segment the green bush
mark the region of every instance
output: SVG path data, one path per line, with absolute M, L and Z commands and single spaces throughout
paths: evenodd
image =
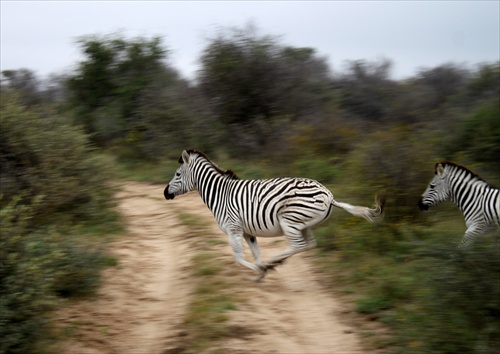
M 32 246 L 35 257 L 46 257 L 50 254 L 50 262 L 47 266 L 50 273 L 48 275 L 51 286 L 50 291 L 55 294 L 62 297 L 70 297 L 83 296 L 91 294 L 96 290 L 100 284 L 101 277 L 99 271 L 108 264 L 108 259 L 105 255 L 102 245 L 92 246 L 87 245 L 74 235 L 63 234 L 55 230 L 51 230 L 46 234 L 38 235 Z
M 1 224 L 0 247 L 0 353 L 25 353 L 34 351 L 36 340 L 42 336 L 49 321 L 50 310 L 56 307 L 60 296 L 73 296 L 90 294 L 98 287 L 100 278 L 99 271 L 111 262 L 101 248 L 89 245 L 95 244 L 95 239 L 87 240 L 84 233 L 108 231 L 117 224 L 116 214 L 113 210 L 112 195 L 107 169 L 101 158 L 94 154 L 87 144 L 87 138 L 80 130 L 66 123 L 65 119 L 44 108 L 28 109 L 19 104 L 13 95 L 6 94 L 2 96 L 0 142 L 0 164 L 1 182 L 0 205 Z
M 32 207 L 18 205 L 18 200 L 14 200 L 1 209 L 0 268 L 0 353 L 22 353 L 29 352 L 35 344 L 37 339 L 44 334 L 45 325 L 48 321 L 50 310 L 57 306 L 57 296 L 81 296 L 93 293 L 100 283 L 100 270 L 111 262 L 102 249 L 91 249 L 67 227 L 59 230 L 54 226 L 34 230 L 32 223 Z
M 31 216 L 31 209 L 26 206 L 19 206 L 15 200 L 2 208 L 0 223 L 1 232 L 0 245 L 0 313 L 1 317 L 0 326 L 0 353 L 20 353 L 28 351 L 34 339 L 40 336 L 40 330 L 46 319 L 47 311 L 51 309 L 54 304 L 54 298 L 50 294 L 50 283 L 46 281 L 46 272 L 47 258 L 36 258 L 33 254 L 33 237 L 28 237 L 27 231 Z
M 31 204 L 35 197 L 41 199 L 40 203 L 33 204 L 33 211 L 37 220 L 51 221 L 47 219 L 54 216 L 76 219 L 83 219 L 96 216 L 99 212 L 109 206 L 113 192 L 109 182 L 111 176 L 105 162 L 88 145 L 87 138 L 79 128 L 73 126 L 63 117 L 59 116 L 47 108 L 28 109 L 19 104 L 16 98 L 11 95 L 3 94 L 0 121 L 0 173 L 3 202 L 10 201 L 16 195 L 23 194 L 23 204 Z
M 391 352 L 423 354 L 432 353 L 500 353 L 500 251 L 498 247 L 498 236 L 493 232 L 478 239 L 472 247 L 456 255 L 456 245 L 461 235 L 445 231 L 443 235 L 436 234 L 437 227 L 427 231 L 430 235 L 424 235 L 421 240 L 410 242 L 407 238 L 393 241 L 391 249 L 383 253 L 372 245 L 363 244 L 369 238 L 377 238 L 384 231 L 380 228 L 377 233 L 349 230 L 341 225 L 335 228 L 337 232 L 335 246 L 337 250 L 336 261 L 331 260 L 332 253 L 322 249 L 322 263 L 326 271 L 332 275 L 335 286 L 359 295 L 355 302 L 355 307 L 358 312 L 368 315 L 392 328 Z
M 425 189 L 427 184 L 432 177 L 434 164 L 437 160 L 436 153 L 436 142 L 412 126 L 408 125 L 401 125 L 374 132 L 358 144 L 348 157 L 343 170 L 343 175 L 347 185 L 352 189 L 351 193 L 355 195 L 368 195 L 373 194 L 382 189 L 386 191 L 387 199 L 385 217 L 386 221 L 395 224 L 405 221 L 413 222 L 420 221 L 422 214 L 417 206 L 418 199 Z
M 500 177 L 500 163 L 498 158 L 500 155 L 500 103 L 499 98 L 481 106 L 472 114 L 467 117 L 459 126 L 459 130 L 452 140 L 445 147 L 449 155 L 454 156 L 462 156 L 467 162 L 484 164 L 488 166 L 488 171 L 493 176 Z
M 490 234 L 481 239 L 470 249 L 463 252 L 462 257 L 446 259 L 434 258 L 420 263 L 419 278 L 415 290 L 420 296 L 415 299 L 413 304 L 418 311 L 400 311 L 400 321 L 394 325 L 403 347 L 415 346 L 413 353 L 500 353 L 500 254 L 494 236 Z
M 388 299 L 382 296 L 373 296 L 371 297 L 366 297 L 361 299 L 357 301 L 357 306 L 356 308 L 358 312 L 368 314 L 375 313 L 392 307 Z
M 321 183 L 331 183 L 339 176 L 339 172 L 338 165 L 335 164 L 335 159 L 331 159 L 332 161 L 325 160 L 324 158 L 312 157 L 305 157 L 295 160 L 292 165 L 292 169 L 294 170 L 293 175 L 303 177 L 315 179 Z

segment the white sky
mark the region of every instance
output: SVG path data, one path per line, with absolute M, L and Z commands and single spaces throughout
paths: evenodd
M 1 0 L 1 48 L 1 70 L 28 68 L 42 78 L 51 73 L 59 74 L 71 70 L 83 58 L 75 41 L 78 36 L 95 34 L 104 35 L 121 31 L 128 38 L 139 36 L 162 36 L 166 47 L 171 51 L 169 62 L 187 78 L 193 78 L 199 67 L 198 59 L 210 36 L 220 27 L 243 27 L 250 22 L 256 24 L 260 34 L 280 36 L 280 43 L 293 46 L 316 48 L 318 55 L 328 58 L 332 71 L 341 71 L 346 60 L 375 60 L 386 58 L 393 60 L 393 76 L 398 79 L 414 75 L 419 68 L 431 67 L 450 62 L 471 66 L 483 62 L 500 61 L 500 1 L 410 1 L 406 0 L 372 1 L 17 1 Z

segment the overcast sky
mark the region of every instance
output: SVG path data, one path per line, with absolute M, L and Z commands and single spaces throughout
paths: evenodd
M 413 75 L 422 67 L 428 68 L 450 62 L 471 66 L 483 62 L 492 62 L 500 60 L 500 1 L 396 1 L 179 1 L 15 1 L 1 0 L 1 70 L 28 68 L 41 77 L 70 71 L 82 58 L 75 40 L 82 35 L 98 34 L 103 35 L 121 31 L 128 38 L 162 36 L 166 47 L 171 51 L 170 62 L 185 78 L 193 78 L 199 67 L 199 55 L 207 43 L 206 38 L 212 36 L 219 27 L 243 27 L 250 22 L 256 25 L 260 34 L 280 36 L 280 43 L 293 46 L 315 48 L 319 55 L 327 58 L 333 71 L 340 71 L 347 60 L 364 60 L 373 61 L 385 58 L 393 60 L 393 77 L 399 79 Z

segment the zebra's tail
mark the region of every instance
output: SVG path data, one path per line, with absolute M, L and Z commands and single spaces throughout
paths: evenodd
M 378 193 L 375 198 L 375 204 L 373 208 L 371 208 L 360 206 L 356 206 L 346 203 L 339 202 L 334 200 L 332 204 L 336 207 L 341 208 L 345 210 L 353 215 L 365 218 L 367 220 L 370 222 L 374 222 L 374 219 L 380 216 L 383 212 L 386 198 L 384 193 Z

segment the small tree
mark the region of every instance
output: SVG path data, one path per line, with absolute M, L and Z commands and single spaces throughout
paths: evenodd
M 497 180 L 495 184 L 499 182 L 500 174 L 500 164 L 499 160 L 500 152 L 500 102 L 498 98 L 477 108 L 475 112 L 467 116 L 465 120 L 459 125 L 458 133 L 453 137 L 447 147 L 446 152 L 449 156 L 463 156 L 471 163 L 479 163 L 489 165 L 486 168 L 492 176 L 496 176 Z
M 271 141 L 276 142 L 275 138 L 279 129 L 288 122 L 317 114 L 320 110 L 324 92 L 328 87 L 328 69 L 323 59 L 317 57 L 314 50 L 309 48 L 295 48 L 281 45 L 276 38 L 269 36 L 260 36 L 252 25 L 243 29 L 229 29 L 210 39 L 201 59 L 202 67 L 199 80 L 202 91 L 207 98 L 211 107 L 227 131 L 227 138 L 229 145 L 243 148 L 247 151 L 258 151 Z
M 467 83 L 467 79 L 470 74 L 467 70 L 459 66 L 449 63 L 451 64 L 445 64 L 432 68 L 421 69 L 417 76 L 416 83 L 419 87 L 418 89 L 423 93 L 421 97 L 421 104 L 424 104 L 426 109 L 435 109 L 440 107 L 463 89 Z
M 4 94 L 1 99 L 0 134 L 0 169 L 2 204 L 20 196 L 24 204 L 30 204 L 33 214 L 38 218 L 49 218 L 57 211 L 66 210 L 65 215 L 81 216 L 92 215 L 93 211 L 106 208 L 112 195 L 107 180 L 109 176 L 104 163 L 94 155 L 85 134 L 78 128 L 70 124 L 67 119 L 56 114 L 53 110 L 44 107 L 29 109 L 22 105 L 16 95 Z M 33 204 L 35 198 L 41 198 L 43 203 Z
M 176 79 L 176 73 L 166 67 L 164 60 L 167 52 L 162 46 L 161 38 L 155 37 L 150 39 L 140 38 L 132 40 L 127 40 L 119 36 L 100 37 L 94 36 L 80 37 L 78 42 L 86 58 L 80 63 L 75 75 L 69 78 L 67 83 L 70 94 L 70 105 L 76 112 L 78 123 L 83 124 L 87 133 L 94 134 L 93 139 L 100 145 L 107 145 L 111 141 L 136 134 L 142 129 L 140 118 L 137 113 L 142 103 L 144 93 L 158 82 L 167 85 Z M 110 122 L 102 122 L 109 117 Z
M 419 131 L 415 126 L 407 125 L 399 125 L 376 131 L 364 137 L 351 152 L 346 162 L 346 172 L 351 185 L 357 186 L 362 195 L 374 190 L 386 189 L 387 193 L 387 206 L 385 216 L 385 221 L 396 224 L 402 221 L 411 221 L 419 218 L 422 214 L 417 207 L 418 198 L 423 192 L 432 172 L 433 165 L 437 159 L 435 145 L 430 137 L 425 137 L 425 131 Z
M 2 91 L 16 91 L 21 99 L 23 104 L 31 106 L 39 104 L 41 100 L 40 89 L 40 83 L 34 72 L 28 69 L 21 69 L 17 70 L 6 70 L 2 71 Z
M 389 108 L 389 104 L 394 97 L 396 92 L 396 84 L 390 80 L 390 71 L 392 64 L 389 60 L 383 60 L 379 62 L 367 62 L 366 61 L 350 61 L 346 63 L 346 71 L 334 80 L 334 86 L 337 92 L 340 108 L 354 115 L 359 118 L 370 121 L 380 121 L 385 117 Z

